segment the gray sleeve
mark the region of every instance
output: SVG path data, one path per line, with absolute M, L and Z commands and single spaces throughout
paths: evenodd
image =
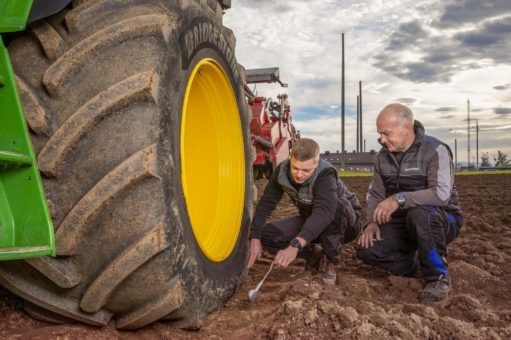
M 377 157 L 375 163 L 374 171 L 372 180 L 370 185 L 368 191 L 366 198 L 367 206 L 366 215 L 366 219 L 367 223 L 373 222 L 372 218 L 374 210 L 380 202 L 384 200 L 386 195 L 386 191 L 383 180 L 381 174 L 379 163 L 379 157 Z
M 454 174 L 451 156 L 447 148 L 441 143 L 434 151 L 429 158 L 427 166 L 427 189 L 411 192 L 404 192 L 405 200 L 404 208 L 410 208 L 423 205 L 447 206 L 451 195 L 454 181 Z

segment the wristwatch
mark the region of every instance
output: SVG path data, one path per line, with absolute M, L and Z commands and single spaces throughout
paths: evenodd
M 396 195 L 396 199 L 398 203 L 400 208 L 403 208 L 405 204 L 406 198 L 405 200 L 405 195 L 402 193 L 397 193 Z
M 302 248 L 302 246 L 299 240 L 295 238 L 290 241 L 290 245 L 293 247 L 298 249 L 299 252 Z

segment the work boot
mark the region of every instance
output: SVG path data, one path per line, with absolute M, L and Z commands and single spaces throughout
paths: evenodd
M 331 261 L 325 256 L 323 256 L 321 262 L 320 267 L 320 271 L 322 275 L 322 279 L 325 284 L 330 285 L 335 285 L 336 283 L 336 276 L 337 278 L 335 267 L 335 263 Z
M 451 282 L 449 276 L 443 276 L 438 280 L 427 283 L 421 292 L 419 297 L 422 302 L 437 302 L 442 300 L 446 298 L 452 289 Z
M 322 255 L 322 248 L 318 245 L 313 244 L 309 246 L 311 248 L 310 252 L 307 256 L 306 258 L 305 269 L 306 272 L 317 273 L 319 269 L 320 259 L 321 261 Z

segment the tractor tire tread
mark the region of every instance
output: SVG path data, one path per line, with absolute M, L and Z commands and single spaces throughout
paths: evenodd
M 46 55 L 50 59 L 55 60 L 62 54 L 64 50 L 64 46 L 65 42 L 56 30 L 46 21 L 41 21 L 31 27 L 31 29 L 37 39 L 41 45 Z
M 152 35 L 159 35 L 165 40 L 171 28 L 172 20 L 169 20 L 169 16 L 161 14 L 153 14 L 151 15 L 144 15 L 127 19 L 110 25 L 98 31 L 89 37 L 81 41 L 66 52 L 54 63 L 48 68 L 43 77 L 43 82 L 46 88 L 52 97 L 56 97 L 61 93 L 63 89 L 75 72 L 81 68 L 81 63 L 87 60 L 89 55 L 97 52 L 102 48 L 110 48 L 115 45 L 119 45 L 124 41 L 138 37 L 146 37 Z
M 80 307 L 85 311 L 91 313 L 96 312 L 104 306 L 109 296 L 113 293 L 117 286 L 133 272 L 153 257 L 167 248 L 170 244 L 166 241 L 163 223 L 160 222 L 149 232 L 142 237 L 139 241 L 135 242 L 125 251 L 121 254 L 109 264 L 86 290 L 81 300 Z
M 155 89 L 157 86 L 157 77 L 153 71 L 149 71 L 143 73 L 134 75 L 111 86 L 107 89 L 99 93 L 67 118 L 67 119 L 51 137 L 38 155 L 38 161 L 40 170 L 48 177 L 59 177 L 62 170 L 66 155 L 71 152 L 82 137 L 93 127 L 95 123 L 124 106 L 129 105 L 137 101 L 144 101 L 149 100 L 155 103 L 156 99 Z
M 60 242 L 57 243 L 57 255 L 73 255 L 77 253 L 77 245 L 80 239 L 83 235 L 87 226 L 114 197 L 140 181 L 147 177 L 159 177 L 156 168 L 156 145 L 151 146 L 138 152 L 126 160 L 108 174 L 91 189 L 72 209 L 59 226 L 56 233 L 56 237 Z
M 76 272 L 75 268 L 67 263 L 67 261 L 60 260 L 50 257 L 43 257 L 39 258 L 26 259 L 26 262 L 49 279 L 58 286 L 62 288 L 71 288 L 76 286 L 80 283 L 82 279 L 78 272 Z
M 50 126 L 46 109 L 39 100 L 36 95 L 26 82 L 20 78 L 21 77 L 16 76 L 16 81 L 18 88 L 19 94 L 24 107 L 25 116 L 29 129 L 38 135 L 43 135 L 47 136 L 50 132 Z
M 97 326 L 105 326 L 110 320 L 113 314 L 108 311 L 102 310 L 92 314 L 84 312 L 80 310 L 76 301 L 71 298 L 66 298 L 40 287 L 33 285 L 29 276 L 19 275 L 13 274 L 18 272 L 17 268 L 13 268 L 11 263 L 0 267 L 0 284 L 24 299 L 36 305 L 40 306 L 53 312 L 85 323 Z

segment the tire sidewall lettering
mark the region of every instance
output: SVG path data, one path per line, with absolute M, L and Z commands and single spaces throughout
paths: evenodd
M 232 72 L 232 76 L 236 81 L 232 83 L 240 83 L 242 82 L 237 62 L 233 50 L 223 35 L 220 27 L 212 23 L 209 19 L 201 17 L 202 18 L 197 18 L 184 30 L 179 39 L 181 48 L 182 68 L 184 69 L 188 69 L 193 58 L 198 52 L 204 48 L 210 48 L 216 50 L 222 58 L 228 67 L 224 69 L 231 71 Z

